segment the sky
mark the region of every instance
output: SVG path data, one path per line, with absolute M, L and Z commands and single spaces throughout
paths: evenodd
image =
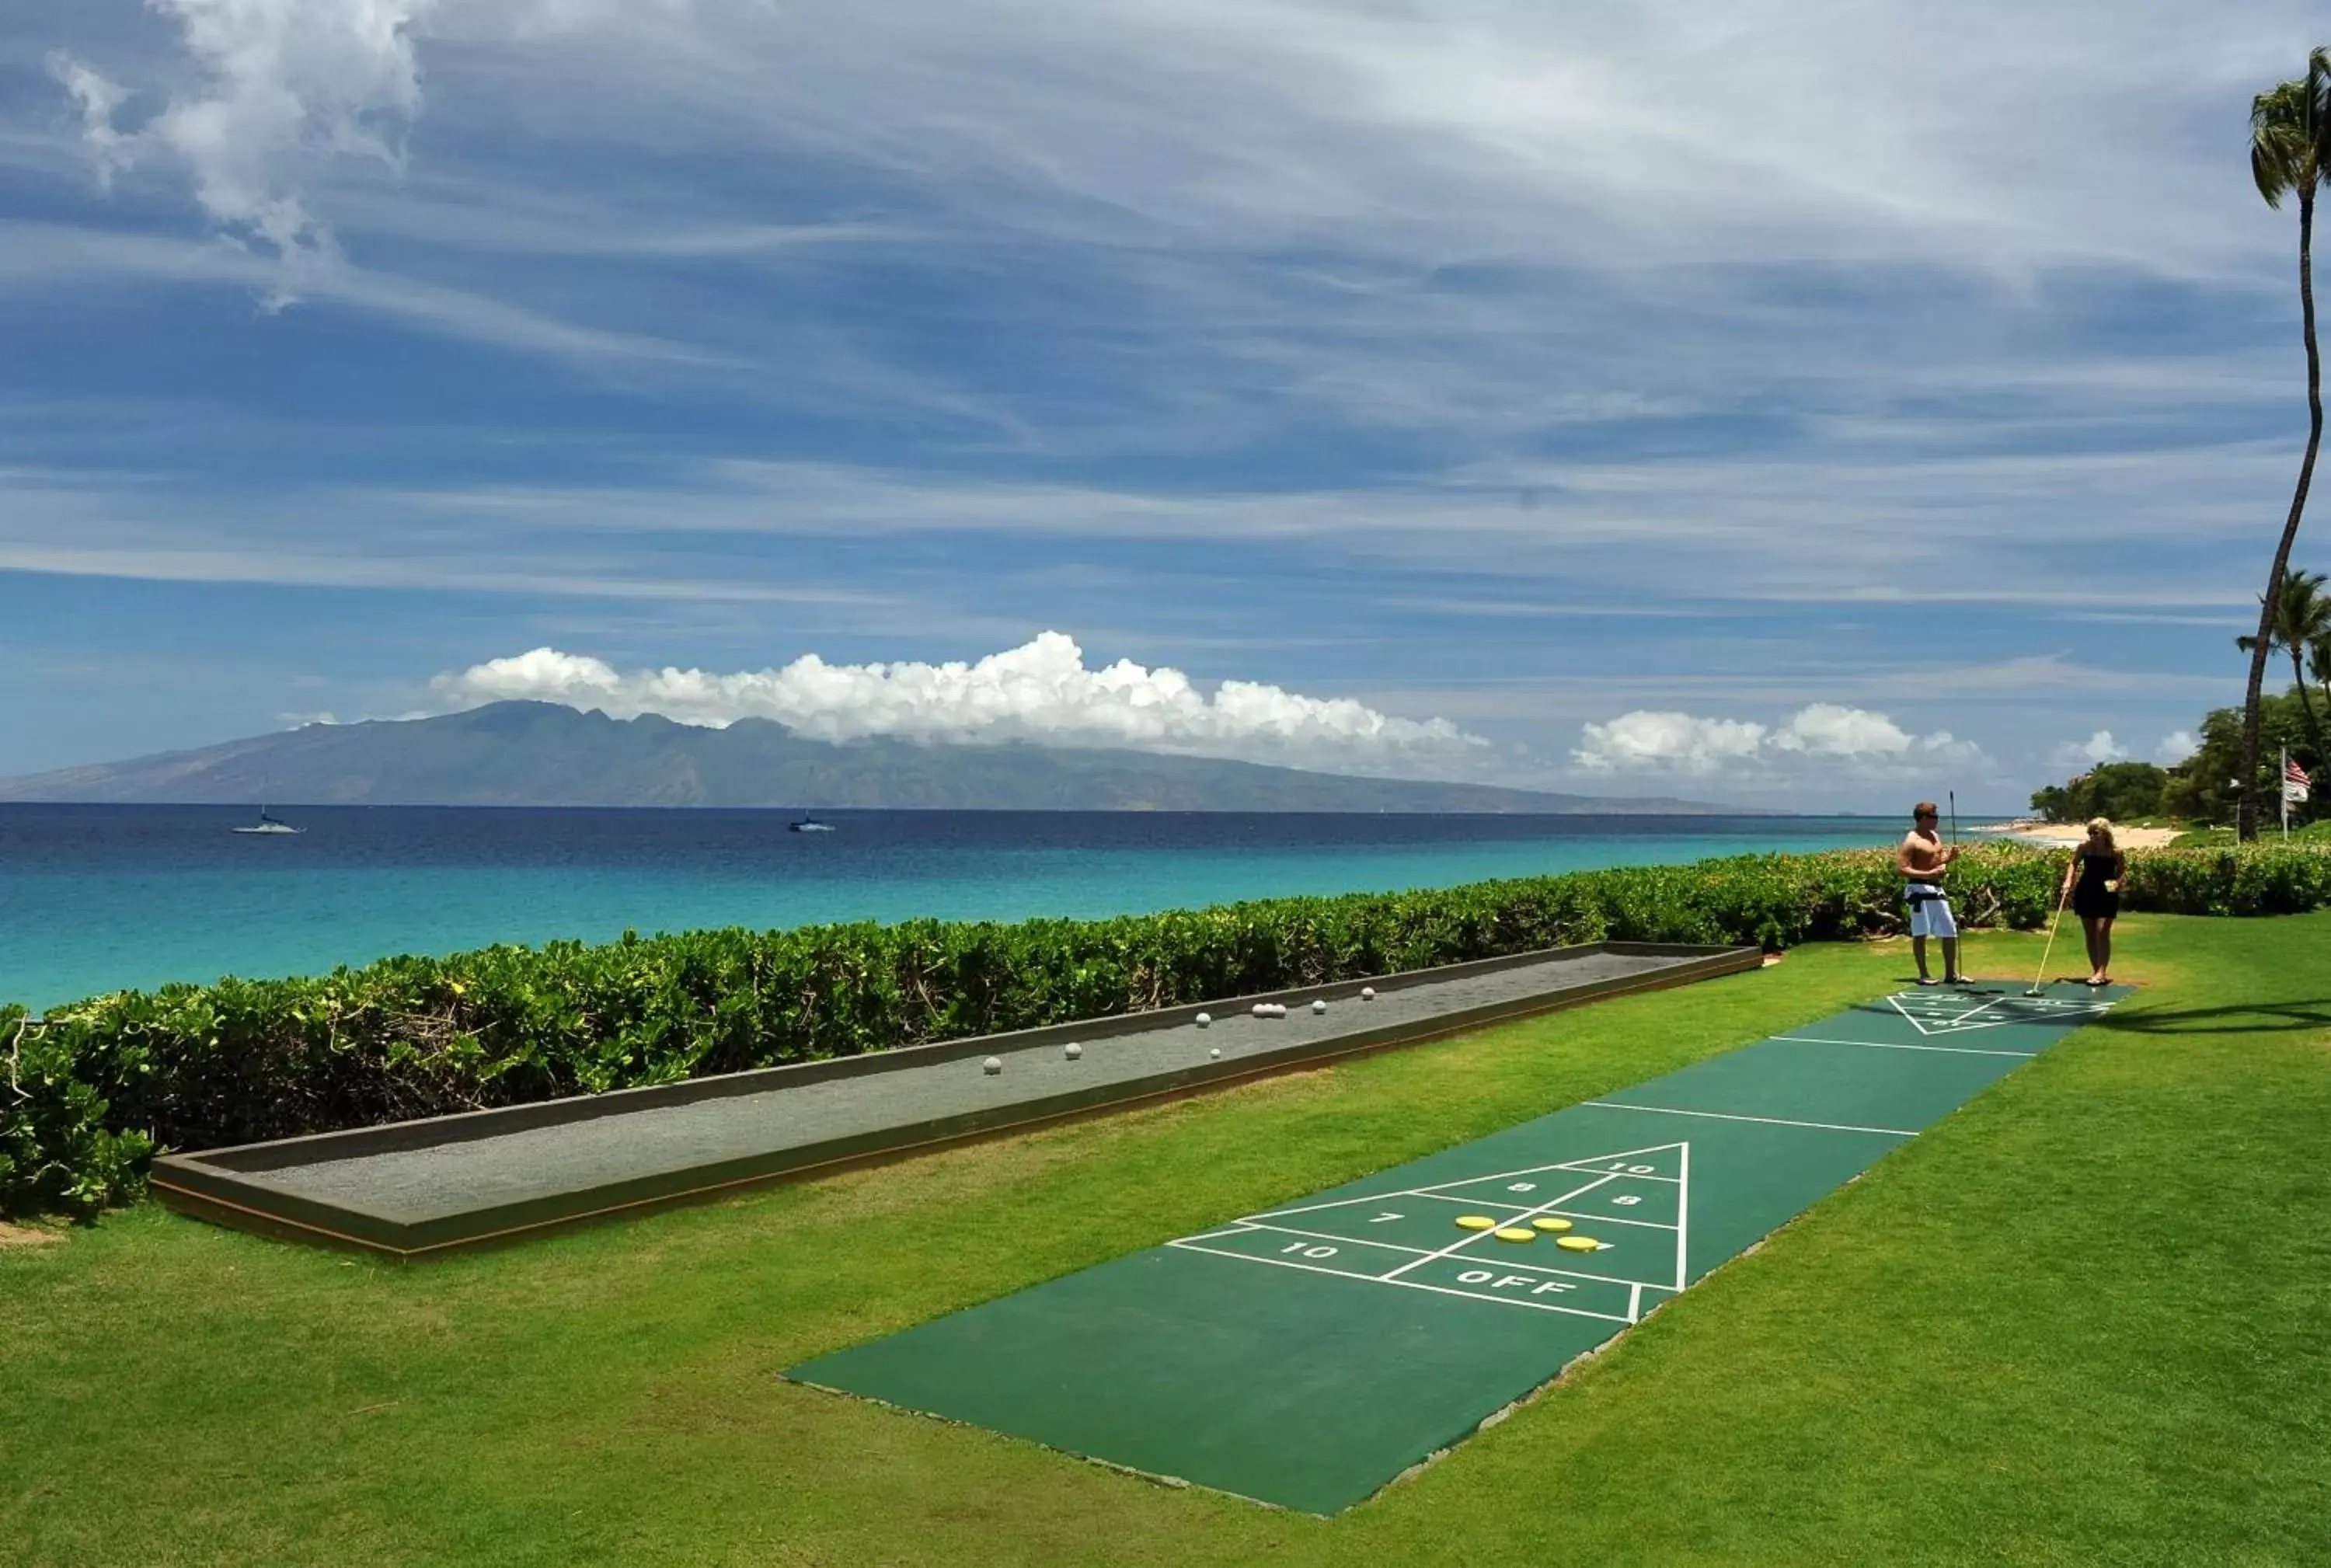
M 2098 759 L 2180 757 L 2205 709 L 2239 701 L 2254 608 L 2305 437 L 2293 215 L 2260 201 L 2245 164 L 2250 96 L 2301 69 L 2322 13 L 2281 2 L 1916 5 L 1836 0 L 23 0 L 0 16 L 0 775 L 146 754 L 312 722 L 412 716 L 517 695 L 714 724 L 756 713 L 823 735 L 1109 745 L 1573 791 L 1883 812 L 1946 792 L 1996 811 Z

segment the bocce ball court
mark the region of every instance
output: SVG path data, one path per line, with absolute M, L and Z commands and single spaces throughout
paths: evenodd
M 150 1185 L 162 1202 L 196 1217 L 289 1239 L 417 1259 L 874 1161 L 1216 1088 L 1355 1054 L 1403 1046 L 1593 1000 L 1753 969 L 1762 961 L 1756 948 L 1605 942 L 656 1086 L 157 1158 Z

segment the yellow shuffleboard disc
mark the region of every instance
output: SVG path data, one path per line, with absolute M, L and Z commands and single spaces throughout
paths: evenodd
M 1562 1236 L 1557 1239 L 1557 1245 L 1565 1250 L 1582 1252 L 1591 1252 L 1600 1250 L 1603 1244 L 1594 1238 L 1582 1236 Z
M 1524 1227 L 1502 1227 L 1494 1231 L 1495 1238 L 1504 1241 L 1518 1243 L 1533 1241 L 1537 1232 Z
M 1572 1230 L 1574 1222 L 1568 1219 L 1554 1216 L 1537 1216 L 1529 1222 L 1539 1231 L 1548 1232 L 1561 1232 Z
M 1495 1229 L 1498 1222 L 1491 1217 L 1479 1215 L 1462 1215 L 1456 1218 L 1455 1223 L 1459 1228 L 1470 1231 L 1484 1231 Z

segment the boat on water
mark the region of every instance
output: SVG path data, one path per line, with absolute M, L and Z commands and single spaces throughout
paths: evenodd
M 803 818 L 788 823 L 789 831 L 795 832 L 830 832 L 835 831 L 832 825 L 818 821 L 813 816 L 805 814 Z
M 262 805 L 257 824 L 237 826 L 231 830 L 233 833 L 250 835 L 295 835 L 306 832 L 303 828 L 292 826 L 273 816 Z

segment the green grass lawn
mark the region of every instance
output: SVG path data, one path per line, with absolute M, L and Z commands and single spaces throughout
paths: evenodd
M 2310 846 L 2331 847 L 2331 818 L 2292 828 L 2286 836 L 2272 819 L 2260 824 L 2259 842 L 2269 847 L 2287 841 L 2297 843 L 2303 841 Z M 2180 848 L 2231 847 L 2238 842 L 2236 832 L 2232 827 L 2202 827 L 2186 829 L 2173 842 L 2172 847 Z
M 1007 1440 L 777 1382 L 798 1361 L 1467 1139 L 1834 1012 L 1909 974 L 1901 946 L 1806 947 L 1765 973 L 1611 1003 L 1181 1104 L 419 1267 L 351 1259 L 214 1230 L 146 1206 L 47 1243 L 0 1249 L 0 1562 L 29 1563 L 2326 1563 L 2331 1545 L 2331 914 L 2270 921 L 2126 920 L 2118 972 L 2145 989 L 1649 1319 L 1608 1353 L 1432 1467 L 1332 1521 L 1156 1484 Z M 2010 935 L 1973 942 L 1975 971 L 2028 977 L 2037 941 Z

